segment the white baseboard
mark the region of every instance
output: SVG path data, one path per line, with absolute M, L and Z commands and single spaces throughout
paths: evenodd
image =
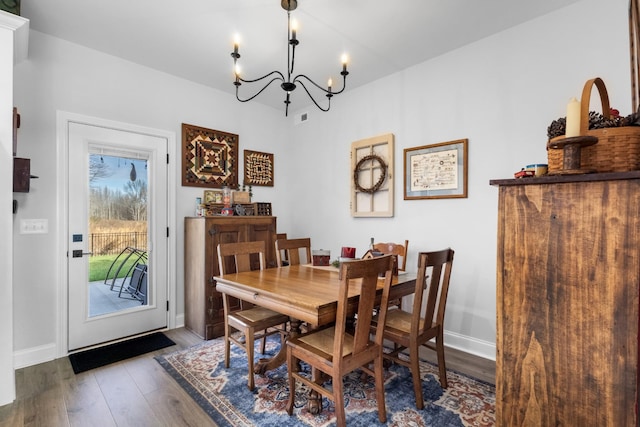
M 19 369 L 30 366 L 54 360 L 58 357 L 56 353 L 56 346 L 54 342 L 46 345 L 16 351 L 13 353 L 14 369 Z M 176 316 L 175 320 L 176 328 L 184 327 L 184 314 Z
M 464 352 L 495 361 L 496 359 L 496 347 L 495 343 L 490 342 L 459 334 L 446 331 L 444 333 L 444 342 L 446 347 L 451 347 Z
M 185 322 L 185 315 L 183 314 L 177 314 L 175 318 L 175 329 L 183 327 L 185 326 L 184 320 Z
M 56 344 L 54 343 L 44 345 L 14 352 L 13 358 L 14 362 L 14 369 L 18 369 L 42 363 L 51 361 L 57 358 L 56 351 Z

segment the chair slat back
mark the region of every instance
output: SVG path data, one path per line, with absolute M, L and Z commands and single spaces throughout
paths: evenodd
M 406 257 L 408 253 L 408 240 L 405 240 L 404 245 L 396 243 L 375 243 L 373 246 L 373 250 L 379 252 L 383 254 L 391 254 L 396 255 L 401 257 L 401 259 L 398 259 L 398 270 L 402 271 L 406 271 Z
M 252 242 L 220 243 L 217 248 L 218 258 L 218 262 L 221 274 L 226 274 L 231 272 L 227 271 L 225 261 L 226 257 L 234 256 L 235 270 L 237 272 L 251 271 L 251 254 L 257 254 L 259 258 L 259 269 L 261 270 L 265 268 L 265 255 L 266 247 L 264 241 L 254 241 Z
M 287 237 L 287 233 L 277 233 L 276 236 L 276 241 L 279 240 L 285 240 L 289 237 Z M 283 260 L 284 261 L 288 263 L 288 256 L 285 251 L 285 253 L 284 254 L 280 254 L 282 258 L 282 261 L 279 261 L 276 262 L 278 262 L 278 266 L 282 266 L 282 262 Z
M 305 254 L 307 263 L 311 263 L 311 243 L 310 238 L 300 238 L 296 239 L 277 239 L 275 243 L 276 251 L 277 265 L 281 268 L 283 259 L 281 254 L 283 250 L 286 254 L 285 258 L 288 258 L 289 265 L 297 265 L 301 263 L 300 251 L 303 250 Z
M 357 320 L 354 333 L 353 355 L 364 350 L 370 341 L 371 322 L 373 315 L 373 310 L 375 302 L 379 276 L 384 276 L 384 285 L 382 299 L 378 313 L 378 318 L 381 325 L 385 323 L 388 304 L 389 292 L 391 285 L 394 261 L 391 255 L 363 260 L 353 261 L 343 263 L 340 271 L 341 279 L 338 298 L 333 355 L 342 354 L 347 323 L 349 287 L 358 286 L 360 290 L 357 314 Z M 381 346 L 383 337 L 383 328 L 377 328 L 374 341 Z M 333 363 L 341 363 L 335 359 Z
M 444 250 L 432 252 L 420 252 L 418 255 L 418 273 L 412 313 L 413 313 L 411 329 L 417 335 L 419 329 L 425 331 L 432 327 L 433 323 L 443 325 L 447 298 L 454 255 L 454 251 L 449 248 Z M 423 324 L 419 325 L 422 318 Z M 427 299 L 423 301 L 425 294 Z

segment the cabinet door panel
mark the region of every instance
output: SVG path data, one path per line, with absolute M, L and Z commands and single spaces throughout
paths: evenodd
M 640 180 L 621 180 L 545 185 L 508 186 L 500 188 L 499 214 L 497 307 L 498 311 L 497 362 L 497 425 L 512 426 L 535 425 L 542 426 L 565 425 L 598 426 L 635 425 L 638 372 L 638 341 L 640 249 Z
M 214 277 L 220 273 L 217 256 L 217 244 L 222 243 L 232 243 L 246 241 L 264 240 L 267 248 L 266 259 L 268 268 L 275 266 L 275 251 L 276 217 L 241 217 L 227 217 L 185 218 L 185 326 L 205 339 L 211 339 L 224 334 L 224 314 L 221 294 L 216 291 Z M 228 258 L 226 267 L 228 271 L 233 271 L 233 261 Z M 232 299 L 232 310 L 241 307 L 238 300 Z M 255 256 L 255 268 L 259 268 L 259 259 Z

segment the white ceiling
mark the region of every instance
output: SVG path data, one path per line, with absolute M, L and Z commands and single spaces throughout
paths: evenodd
M 230 93 L 234 91 L 231 53 L 234 34 L 239 33 L 242 74 L 244 78 L 256 78 L 274 70 L 286 73 L 286 13 L 277 0 L 22 0 L 21 15 L 29 20 L 32 29 Z M 346 52 L 350 58 L 347 91 L 508 28 L 581 0 L 299 0 L 297 9 L 291 14 L 299 23 L 295 72 L 305 74 L 324 87 L 332 76 L 335 90 L 339 89 L 340 56 Z M 251 102 L 261 102 L 284 110 L 284 91 L 276 83 Z M 292 95 L 291 110 L 296 110 L 311 103 L 300 87 Z M 241 87 L 243 97 L 258 89 L 246 84 Z

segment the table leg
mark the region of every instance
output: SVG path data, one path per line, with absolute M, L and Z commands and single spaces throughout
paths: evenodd
M 273 358 L 262 358 L 254 365 L 254 373 L 262 375 L 267 371 L 275 369 L 286 363 L 286 339 L 300 335 L 300 330 L 301 322 L 296 319 L 290 319 L 290 331 L 279 351 Z
M 254 365 L 254 372 L 257 374 L 263 375 L 266 371 L 274 369 L 286 363 L 286 340 L 284 345 L 282 345 L 278 353 L 273 358 L 262 358 Z M 322 395 L 311 389 L 308 401 L 308 409 L 310 413 L 316 415 L 320 413 L 322 409 Z M 290 319 L 290 330 L 286 339 L 297 336 L 301 333 L 301 322 L 296 319 Z M 312 373 L 313 381 L 320 383 L 324 380 L 324 375 L 321 371 L 314 369 Z

